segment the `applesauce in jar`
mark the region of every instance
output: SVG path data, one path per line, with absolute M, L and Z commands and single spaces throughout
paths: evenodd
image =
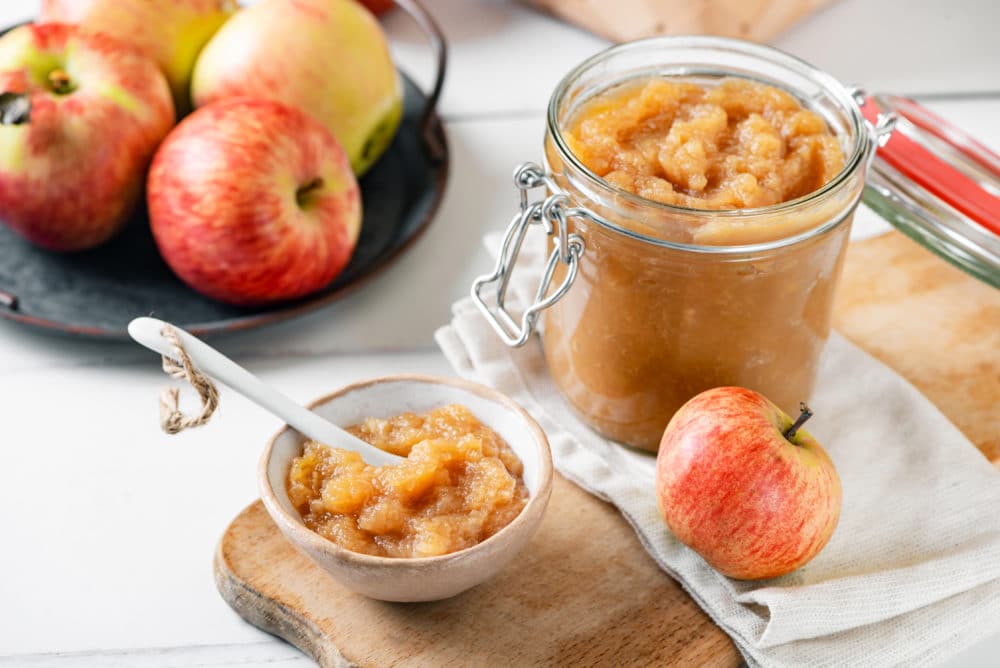
M 504 440 L 461 405 L 447 405 L 423 415 L 407 413 L 387 419 L 371 418 L 346 430 L 378 448 L 406 458 L 397 465 L 376 467 L 364 463 L 359 454 L 307 440 L 302 455 L 294 460 L 288 475 L 288 496 L 309 529 L 349 550 L 370 555 L 392 557 L 423 557 L 443 555 L 479 544 L 506 526 L 521 512 L 528 498 L 520 460 Z
M 474 291 L 481 309 L 508 345 L 523 345 L 539 320 L 546 363 L 556 386 L 577 414 L 600 434 L 625 444 L 654 451 L 670 418 L 690 397 L 715 386 L 735 385 L 755 389 L 792 414 L 813 389 L 820 355 L 830 332 L 833 299 L 855 206 L 860 202 L 872 139 L 853 97 L 838 82 L 805 63 L 774 49 L 739 41 L 704 37 L 667 37 L 616 46 L 588 60 L 564 78 L 549 101 L 543 167 L 527 164 L 515 174 L 523 208 L 510 227 L 495 274 L 478 279 Z M 519 323 L 503 306 L 504 292 L 524 230 L 540 221 L 548 232 L 551 256 L 540 296 Z M 494 307 L 482 288 L 495 282 L 498 286 Z
M 725 78 L 712 87 L 677 79 L 654 77 L 629 82 L 589 100 L 568 119 L 565 137 L 571 151 L 586 167 L 612 185 L 655 202 L 696 209 L 749 209 L 783 203 L 811 193 L 829 182 L 844 167 L 843 149 L 821 116 L 803 107 L 793 96 L 775 87 L 745 79 Z M 766 228 L 752 231 L 755 239 L 784 236 L 788 230 Z M 698 241 L 700 229 L 691 229 L 693 240 Z M 708 239 L 716 244 L 735 239 Z

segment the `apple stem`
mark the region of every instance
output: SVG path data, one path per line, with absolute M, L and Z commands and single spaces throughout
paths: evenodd
M 321 177 L 317 177 L 300 187 L 296 192 L 296 200 L 299 206 L 304 206 L 307 202 L 310 194 L 324 186 L 324 181 Z
M 26 123 L 30 120 L 30 115 L 32 106 L 30 96 L 23 93 L 4 92 L 0 94 L 0 125 L 18 125 Z
M 800 402 L 800 414 L 794 422 L 784 433 L 784 437 L 790 441 L 795 436 L 797 432 L 814 414 L 812 410 L 803 402 Z
M 48 81 L 53 92 L 60 95 L 70 93 L 74 88 L 72 84 L 72 80 L 66 72 L 60 68 L 56 68 L 49 73 L 48 77 Z

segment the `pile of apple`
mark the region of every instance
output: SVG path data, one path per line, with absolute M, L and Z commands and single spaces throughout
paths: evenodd
M 396 134 L 402 115 L 402 87 L 381 28 L 371 12 L 354 0 L 264 0 L 240 10 L 233 0 L 43 0 L 39 22 L 15 28 L 0 38 L 0 220 L 36 245 L 55 251 L 80 251 L 102 244 L 121 230 L 145 192 L 153 236 L 165 261 L 184 282 L 209 297 L 236 304 L 261 304 L 303 296 L 324 287 L 342 271 L 354 250 L 361 226 L 361 201 L 357 178 L 379 158 Z M 385 8 L 385 0 L 369 0 L 373 7 Z

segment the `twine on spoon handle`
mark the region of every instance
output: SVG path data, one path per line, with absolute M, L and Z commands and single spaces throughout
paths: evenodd
M 164 389 L 160 397 L 160 422 L 162 430 L 169 434 L 177 434 L 187 429 L 202 426 L 210 420 L 218 405 L 218 390 L 213 381 L 195 368 L 178 335 L 172 327 L 166 326 L 160 334 L 171 344 L 175 351 L 180 363 L 166 356 L 162 357 L 162 369 L 173 378 L 187 381 L 197 393 L 203 406 L 199 415 L 190 417 L 183 414 L 179 407 L 179 388 L 173 387 Z

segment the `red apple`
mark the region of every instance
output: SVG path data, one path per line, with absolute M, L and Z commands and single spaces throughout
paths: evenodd
M 364 5 L 374 14 L 378 15 L 386 12 L 395 7 L 395 4 L 393 0 L 358 0 Z
M 672 418 L 663 435 L 657 459 L 656 484 L 659 506 L 672 533 L 722 574 L 739 579 L 760 579 L 784 575 L 807 563 L 827 544 L 838 522 L 841 505 L 841 484 L 833 464 L 821 445 L 800 425 L 811 415 L 807 408 L 795 423 L 784 412 L 760 394 L 743 388 L 725 387 L 705 391 L 687 402 Z
M 195 61 L 201 49 L 237 8 L 235 0 L 42 0 L 39 22 L 58 22 L 79 24 L 89 31 L 105 33 L 126 42 L 156 62 L 166 77 L 172 89 L 178 109 L 185 111 L 190 107 L 189 98 L 190 80 Z
M 0 219 L 34 243 L 53 250 L 68 251 L 90 248 L 110 238 L 126 222 L 141 191 L 145 171 L 157 146 L 174 124 L 174 110 L 168 85 L 153 62 L 110 37 L 59 24 L 20 26 L 0 38 Z
M 344 269 L 357 242 L 361 221 L 360 192 L 344 150 L 326 128 L 306 113 L 274 101 L 235 98 L 204 107 L 186 118 L 167 138 L 155 156 L 148 180 L 147 195 L 152 230 L 161 254 L 178 276 L 194 289 L 210 297 L 235 304 L 261 304 L 303 296 L 327 285 Z

